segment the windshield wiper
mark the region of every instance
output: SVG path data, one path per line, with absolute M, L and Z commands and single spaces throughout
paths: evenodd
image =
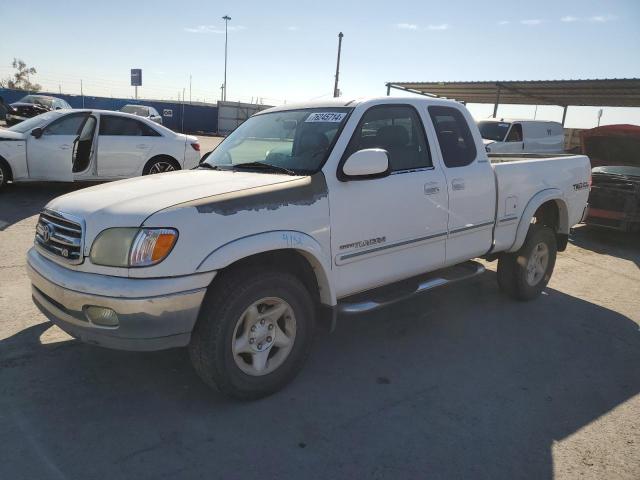
M 281 166 L 274 165 L 262 162 L 248 162 L 244 163 L 234 164 L 233 167 L 235 169 L 259 169 L 270 170 L 275 172 L 284 173 L 290 175 L 297 175 L 294 171 Z
M 215 165 L 213 165 L 206 163 L 202 163 L 193 168 L 194 169 L 198 169 L 202 168 L 206 169 L 219 170 L 219 167 Z

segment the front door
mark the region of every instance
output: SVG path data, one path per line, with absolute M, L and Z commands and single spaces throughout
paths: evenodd
M 97 153 L 98 176 L 102 178 L 122 178 L 136 175 L 142 168 L 153 146 L 154 136 L 159 135 L 143 123 L 135 119 L 121 116 L 102 114 L 100 120 Z
M 500 153 L 522 153 L 524 149 L 524 145 L 522 124 L 518 123 L 513 123 L 511 126 L 500 151 Z
M 442 172 L 433 168 L 432 157 L 421 118 L 414 107 L 402 104 L 374 106 L 365 112 L 351 139 L 340 165 L 355 151 L 368 148 L 382 148 L 388 152 L 391 174 L 385 178 L 336 182 L 329 190 L 331 210 L 331 244 L 335 275 L 337 297 L 342 297 L 438 268 L 444 264 L 447 221 L 447 188 Z
M 466 118 L 461 109 L 447 106 L 429 106 L 428 110 L 438 139 L 441 157 L 449 189 L 449 208 L 446 265 L 452 265 L 485 254 L 490 248 L 492 243 L 496 200 L 494 172 L 484 152 L 477 152 L 476 143 L 468 126 L 473 120 L 468 113 Z
M 86 119 L 74 144 L 73 157 L 73 168 L 74 180 L 89 180 L 94 178 L 96 174 L 95 162 L 93 162 L 94 156 L 95 135 L 96 131 L 97 120 L 95 116 L 91 115 Z
M 83 112 L 62 116 L 45 127 L 39 139 L 30 134 L 27 139 L 27 160 L 30 178 L 48 181 L 73 181 L 72 166 L 72 159 L 74 143 L 78 137 L 79 130 L 89 113 Z

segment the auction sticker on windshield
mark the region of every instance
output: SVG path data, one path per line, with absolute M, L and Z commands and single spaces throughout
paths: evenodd
M 317 112 L 311 114 L 304 122 L 323 122 L 338 123 L 342 121 L 346 115 L 346 113 L 336 112 Z

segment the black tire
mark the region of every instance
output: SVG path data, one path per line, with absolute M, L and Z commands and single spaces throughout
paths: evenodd
M 8 183 L 11 178 L 11 173 L 8 166 L 7 166 L 3 160 L 4 159 L 0 159 L 0 192 L 1 192 L 7 188 Z
M 524 243 L 519 252 L 502 254 L 498 262 L 497 279 L 500 289 L 509 296 L 518 300 L 527 301 L 538 297 L 547 285 L 554 269 L 557 252 L 557 245 L 555 233 L 551 228 L 536 224 L 531 224 Z M 538 247 L 541 243 L 546 247 L 548 256 L 544 272 L 537 281 L 532 282 L 528 275 L 527 267 L 535 249 L 544 247 Z
M 151 159 L 145 166 L 143 170 L 142 175 L 146 175 L 153 174 L 162 173 L 170 171 L 180 170 L 180 166 L 176 160 L 171 157 L 167 156 L 159 156 Z M 158 168 L 162 171 L 153 171 L 158 169 Z M 165 168 L 170 166 L 170 169 Z
M 217 389 L 226 395 L 237 399 L 248 400 L 260 398 L 276 392 L 287 384 L 297 375 L 308 355 L 313 337 L 315 321 L 313 303 L 310 295 L 300 280 L 291 274 L 282 272 L 239 269 L 221 275 L 209 289 L 202 305 L 189 347 L 189 353 L 193 367 L 206 384 Z M 243 313 L 253 303 L 265 297 L 276 297 L 285 300 L 291 307 L 294 313 L 296 324 L 296 334 L 290 351 L 280 366 L 271 372 L 261 376 L 253 376 L 243 372 L 236 363 L 232 349 L 236 324 Z

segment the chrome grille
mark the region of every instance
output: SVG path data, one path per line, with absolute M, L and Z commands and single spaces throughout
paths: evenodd
M 49 210 L 43 210 L 40 215 L 36 228 L 35 245 L 48 253 L 72 263 L 81 263 L 82 259 L 82 251 L 83 229 L 81 221 L 69 215 Z

